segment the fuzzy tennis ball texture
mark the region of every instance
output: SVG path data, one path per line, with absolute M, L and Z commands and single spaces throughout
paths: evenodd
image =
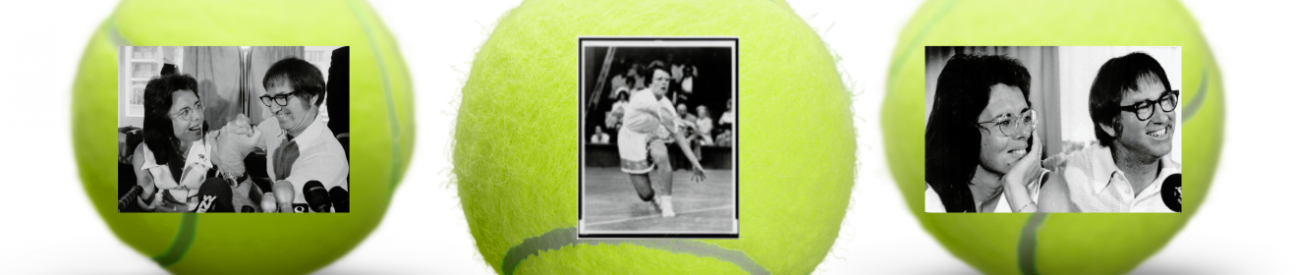
M 94 32 L 85 50 L 73 88 L 73 140 L 82 183 L 93 205 L 115 235 L 123 242 L 174 274 L 299 274 L 316 270 L 339 258 L 361 242 L 381 221 L 392 195 L 410 159 L 414 137 L 411 88 L 405 66 L 394 39 L 368 4 L 360 1 L 122 1 L 108 20 Z M 350 213 L 326 214 L 218 214 L 118 213 L 114 203 L 117 199 L 116 135 L 118 96 L 118 47 L 136 45 L 321 45 L 350 46 L 350 95 L 352 131 L 350 143 L 350 198 L 355 206 Z
M 527 0 L 503 17 L 476 56 L 462 94 L 455 135 L 454 170 L 463 210 L 483 259 L 500 274 L 721 274 L 738 273 L 809 274 L 822 261 L 837 238 L 853 184 L 856 146 L 849 95 L 835 66 L 835 60 L 817 34 L 782 1 L 752 0 L 704 1 L 678 0 L 654 1 L 607 1 Z M 578 205 L 578 38 L 582 36 L 735 36 L 739 38 L 739 114 L 740 120 L 739 239 L 601 240 L 576 240 Z M 640 203 L 637 197 L 626 197 L 625 203 Z
M 1218 159 L 1223 136 L 1224 94 L 1220 71 L 1196 23 L 1184 6 L 1175 1 L 927 1 L 916 13 L 902 32 L 889 72 L 887 97 L 883 106 L 882 123 L 888 160 L 909 208 L 928 231 L 954 255 L 981 271 L 990 274 L 1112 274 L 1129 272 L 1171 240 L 1200 207 L 1208 191 Z M 1135 45 L 1182 46 L 1182 102 L 1184 194 L 1183 214 L 1085 213 L 1081 214 L 924 214 L 924 49 L 925 45 L 1084 45 Z

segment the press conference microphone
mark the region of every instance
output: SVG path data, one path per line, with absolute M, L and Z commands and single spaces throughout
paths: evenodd
M 272 188 L 273 192 L 274 200 L 278 205 L 276 208 L 281 212 L 288 213 L 293 213 L 293 201 L 295 194 L 292 184 L 286 181 L 279 181 L 281 182 L 276 182 Z
M 1161 191 L 1161 196 L 1166 206 L 1173 211 L 1178 212 L 1182 212 L 1182 208 L 1181 189 L 1182 185 L 1181 174 L 1174 174 L 1169 176 L 1163 181 Z
M 305 199 L 310 208 L 313 212 L 320 213 L 331 212 L 331 201 L 329 191 L 318 181 L 308 181 L 303 187 L 302 192 Z
M 118 208 L 119 212 L 125 211 L 128 207 L 136 202 L 143 192 L 143 189 L 137 185 L 132 187 L 126 194 L 119 199 L 118 204 Z
M 336 213 L 349 213 L 349 192 L 340 187 L 341 186 L 336 186 L 331 188 L 329 192 L 333 207 Z
M 278 212 L 278 205 L 275 198 L 275 194 L 271 193 L 266 193 L 262 196 L 261 201 L 261 205 L 263 213 L 269 213 Z
M 218 178 L 210 178 L 203 183 L 199 189 L 198 195 L 199 203 L 196 212 L 202 213 L 221 212 L 229 213 L 236 211 L 232 202 L 233 193 L 229 183 Z

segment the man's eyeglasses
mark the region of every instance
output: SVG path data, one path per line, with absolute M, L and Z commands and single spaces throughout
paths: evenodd
M 265 95 L 259 97 L 259 98 L 265 106 L 270 107 L 272 101 L 279 106 L 287 106 L 289 99 L 289 97 L 298 93 L 298 91 L 294 91 L 292 92 L 286 93 L 273 96 Z
M 978 126 L 990 130 L 990 128 L 985 126 L 980 125 L 991 123 L 1005 136 L 1012 136 L 1024 128 L 1026 131 L 1033 131 L 1035 126 L 1035 110 L 1027 110 L 1016 116 L 1008 115 L 1001 116 L 993 120 L 982 122 L 978 122 Z
M 194 106 L 189 107 L 185 107 L 178 111 L 174 113 L 168 114 L 173 117 L 185 119 L 192 119 L 196 116 L 202 114 L 204 108 L 201 102 L 195 102 Z
M 1179 90 L 1166 91 L 1158 100 L 1146 100 L 1138 102 L 1132 105 L 1124 106 L 1120 106 L 1120 110 L 1135 113 L 1137 118 L 1141 121 L 1146 121 L 1152 117 L 1154 107 L 1159 105 L 1161 110 L 1165 112 L 1171 112 L 1176 109 L 1179 97 Z

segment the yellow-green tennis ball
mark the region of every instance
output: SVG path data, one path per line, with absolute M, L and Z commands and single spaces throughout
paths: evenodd
M 182 274 L 299 274 L 316 270 L 339 258 L 361 242 L 380 222 L 412 153 L 413 137 L 412 92 L 405 66 L 392 36 L 367 4 L 360 1 L 221 1 L 199 2 L 159 1 L 123 1 L 91 38 L 83 57 L 73 89 L 73 141 L 83 186 L 99 214 L 118 238 L 171 272 Z M 117 212 L 116 125 L 118 94 L 118 46 L 134 45 L 198 46 L 221 45 L 281 45 L 350 46 L 350 95 L 351 113 L 350 168 L 351 212 L 334 214 L 200 214 L 122 213 Z
M 754 0 L 697 1 L 688 0 L 632 1 L 527 0 L 503 17 L 476 56 L 462 95 L 455 135 L 454 171 L 465 216 L 483 259 L 501 274 L 712 274 L 741 273 L 808 274 L 822 261 L 837 238 L 853 184 L 856 146 L 849 95 L 836 69 L 835 60 L 818 35 L 782 1 Z M 739 38 L 739 162 L 739 239 L 576 240 L 578 189 L 578 38 L 582 36 L 735 36 Z
M 1218 159 L 1223 136 L 1224 94 L 1220 72 L 1207 44 L 1189 12 L 1177 1 L 1003 1 L 928 1 L 916 12 L 899 39 L 888 77 L 888 92 L 883 106 L 882 127 L 890 167 L 911 210 L 926 229 L 953 254 L 983 272 L 994 274 L 1111 274 L 1128 272 L 1169 242 L 1199 208 L 1209 188 Z M 924 173 L 924 48 L 928 45 L 1100 46 L 1112 45 L 1182 46 L 1183 147 L 1184 199 L 1182 214 L 1087 213 L 1083 214 L 930 214 L 923 211 Z

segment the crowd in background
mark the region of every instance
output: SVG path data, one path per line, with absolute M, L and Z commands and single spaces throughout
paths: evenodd
M 706 103 L 690 99 L 693 94 L 692 84 L 698 77 L 697 66 L 683 64 L 665 66 L 671 68 L 672 80 L 670 91 L 667 97 L 676 107 L 677 118 L 695 152 L 700 152 L 701 146 L 712 146 L 727 147 L 732 146 L 734 136 L 733 129 L 736 121 L 733 106 L 733 99 L 729 98 L 725 105 L 725 110 L 718 116 L 708 108 Z M 610 93 L 616 100 L 599 112 L 610 113 L 628 103 L 631 92 L 646 88 L 647 84 L 644 70 L 652 65 L 664 65 L 663 61 L 654 61 L 648 64 L 633 64 L 624 72 L 610 77 Z M 615 116 L 605 116 L 604 125 L 596 125 L 588 141 L 592 144 L 608 144 L 615 143 L 615 136 L 621 126 L 621 122 Z

